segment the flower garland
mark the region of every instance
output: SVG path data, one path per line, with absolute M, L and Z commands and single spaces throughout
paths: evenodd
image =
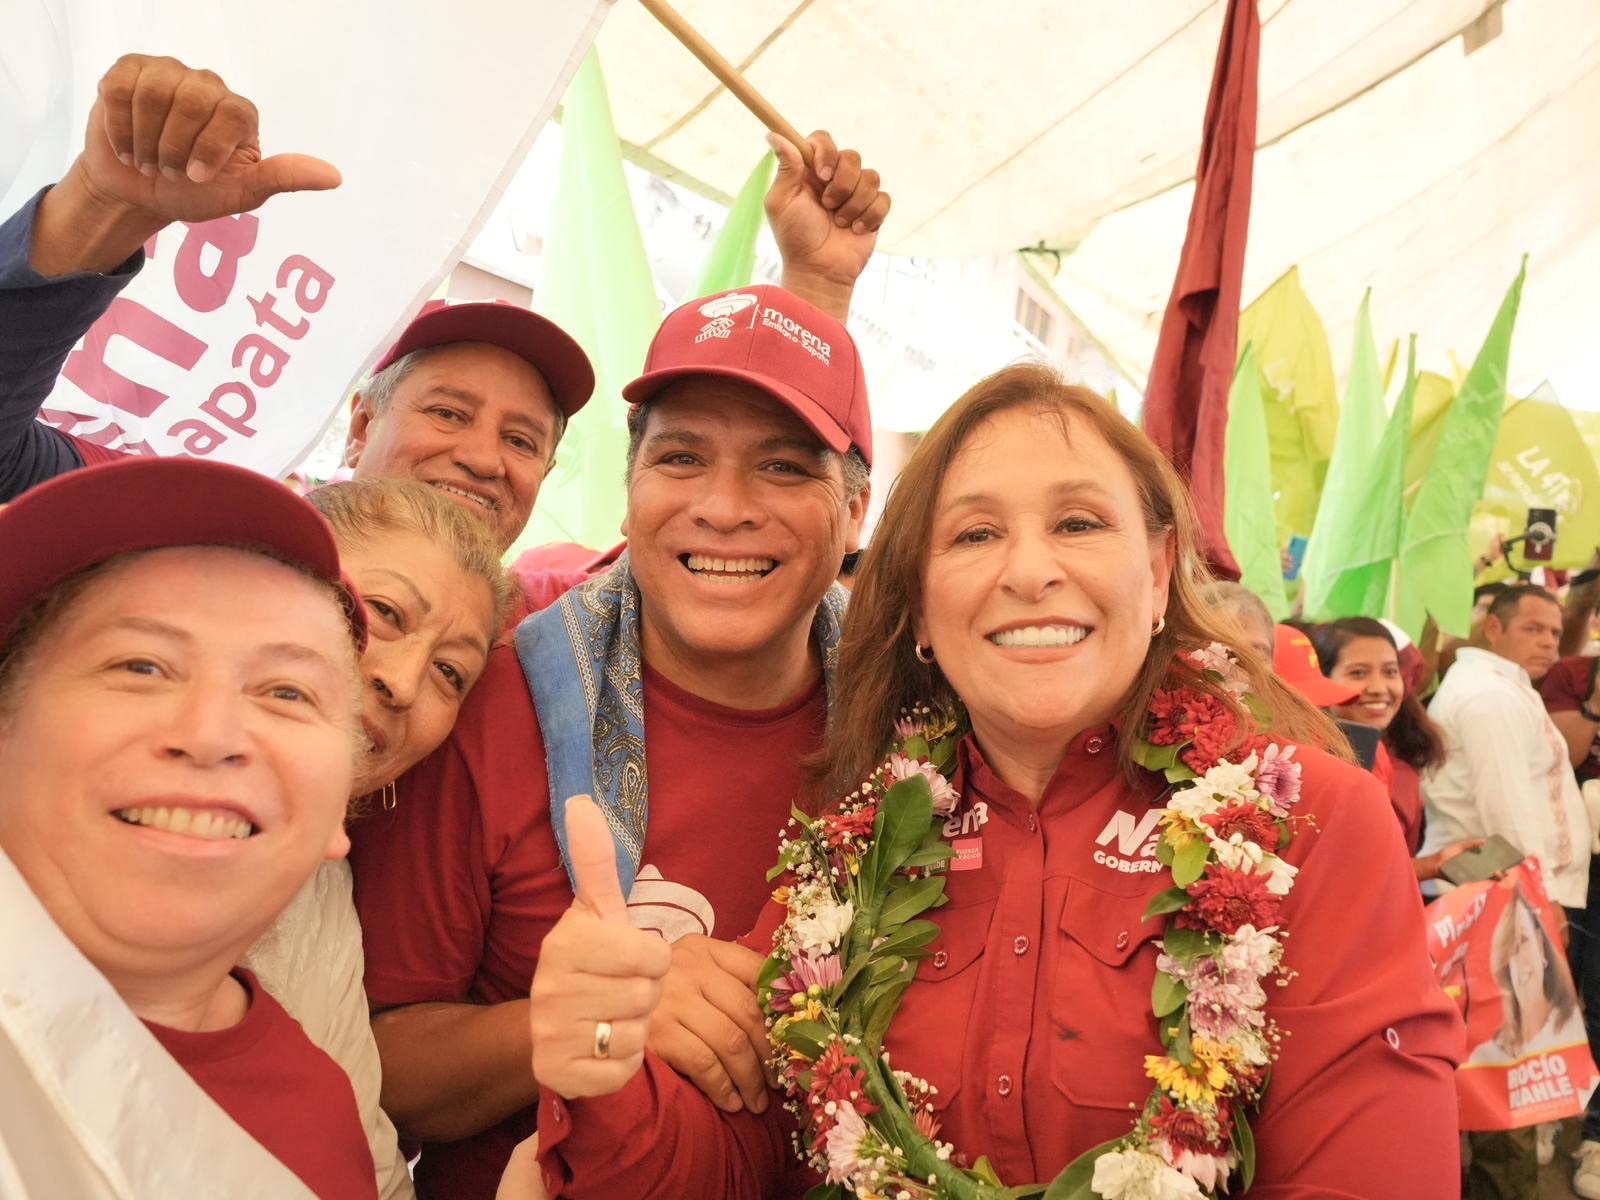
M 892 1068 L 882 1046 L 890 1021 L 939 927 L 920 915 L 944 903 L 944 871 L 953 854 L 941 831 L 960 798 L 950 782 L 962 729 L 955 720 L 919 708 L 896 724 L 897 746 L 862 785 L 829 813 L 812 819 L 796 810 L 768 880 L 791 876 L 773 895 L 788 911 L 759 979 L 759 996 L 771 1033 L 776 1068 L 799 1126 L 794 1150 L 827 1178 L 811 1197 L 977 1200 L 1184 1200 L 1219 1196 L 1237 1171 L 1244 1190 L 1253 1182 L 1255 1151 L 1245 1113 L 1260 1101 L 1281 1034 L 1265 1010 L 1267 980 L 1286 985 L 1279 911 L 1297 870 L 1282 859 L 1301 782 L 1293 747 L 1275 744 L 1256 730 L 1266 722 L 1232 653 L 1218 644 L 1183 656 L 1184 665 L 1237 699 L 1237 707 L 1181 680 L 1154 695 L 1134 759 L 1173 785 L 1165 798 L 1157 856 L 1170 871 L 1173 885 L 1152 898 L 1144 918 L 1173 915 L 1161 941 L 1151 998 L 1163 1051 L 1145 1056 L 1145 1072 L 1155 1083 L 1128 1134 L 1083 1153 L 1051 1183 L 1006 1188 L 984 1157 L 969 1165 L 940 1136 L 929 1083 Z

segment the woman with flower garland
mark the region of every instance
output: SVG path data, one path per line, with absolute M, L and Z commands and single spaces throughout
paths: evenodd
M 1288 1198 L 1456 1196 L 1458 1164 L 1453 1066 L 1463 1051 L 1460 1022 L 1427 963 L 1416 885 L 1375 779 L 1313 746 L 1338 744 L 1328 720 L 1272 678 L 1254 650 L 1226 648 L 1205 604 L 1196 518 L 1181 482 L 1149 441 L 1102 399 L 1040 367 L 1019 365 L 981 382 L 938 421 L 905 467 L 860 570 L 840 652 L 841 691 L 831 714 L 821 815 L 799 813 L 782 841 L 775 902 L 751 942 L 772 953 L 760 982 L 786 1105 L 726 1115 L 641 1047 L 660 957 L 616 920 L 615 882 L 579 879 L 579 900 L 546 940 L 535 981 L 534 1068 L 542 1086 L 541 1155 L 550 1192 L 573 1197 L 797 1197 L 822 1180 L 827 1194 L 918 1198 L 1040 1195 L 1160 1200 L 1239 1193 Z M 603 843 L 589 859 L 603 874 L 611 852 Z

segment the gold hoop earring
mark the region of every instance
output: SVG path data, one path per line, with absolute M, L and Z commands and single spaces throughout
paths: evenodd
M 384 811 L 391 811 L 397 806 L 397 784 L 392 780 L 385 784 L 380 793 L 382 807 Z
M 917 660 L 925 665 L 931 665 L 936 661 L 931 646 L 925 649 L 919 641 L 914 642 L 914 652 Z
M 1158 618 L 1157 622 L 1154 627 L 1151 634 L 1152 638 L 1159 636 L 1165 630 L 1167 622 L 1163 613 Z

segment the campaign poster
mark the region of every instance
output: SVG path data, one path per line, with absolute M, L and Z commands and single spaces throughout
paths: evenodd
M 1547 897 L 1536 860 L 1529 858 L 1507 872 L 1503 878 L 1464 885 L 1435 900 L 1426 909 L 1429 950 L 1443 988 L 1460 1006 L 1467 1028 L 1468 1056 L 1456 1075 L 1462 1129 L 1480 1131 L 1512 1129 L 1579 1115 L 1600 1079 L 1589 1048 L 1581 1010 L 1563 946 L 1560 914 Z

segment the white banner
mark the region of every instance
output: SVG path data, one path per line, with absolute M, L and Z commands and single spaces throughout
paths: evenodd
M 73 353 L 45 409 L 52 424 L 102 445 L 156 454 L 189 453 L 282 474 L 315 445 L 356 378 L 382 352 L 460 258 L 563 93 L 610 6 L 606 0 L 182 0 L 7 0 L 0 42 L 0 215 L 8 214 L 63 173 L 78 152 L 100 75 L 124 52 L 169 55 L 213 71 L 259 107 L 264 153 L 305 152 L 336 164 L 345 182 L 334 192 L 278 196 L 254 214 L 193 226 L 174 224 L 147 245 L 147 266 Z

